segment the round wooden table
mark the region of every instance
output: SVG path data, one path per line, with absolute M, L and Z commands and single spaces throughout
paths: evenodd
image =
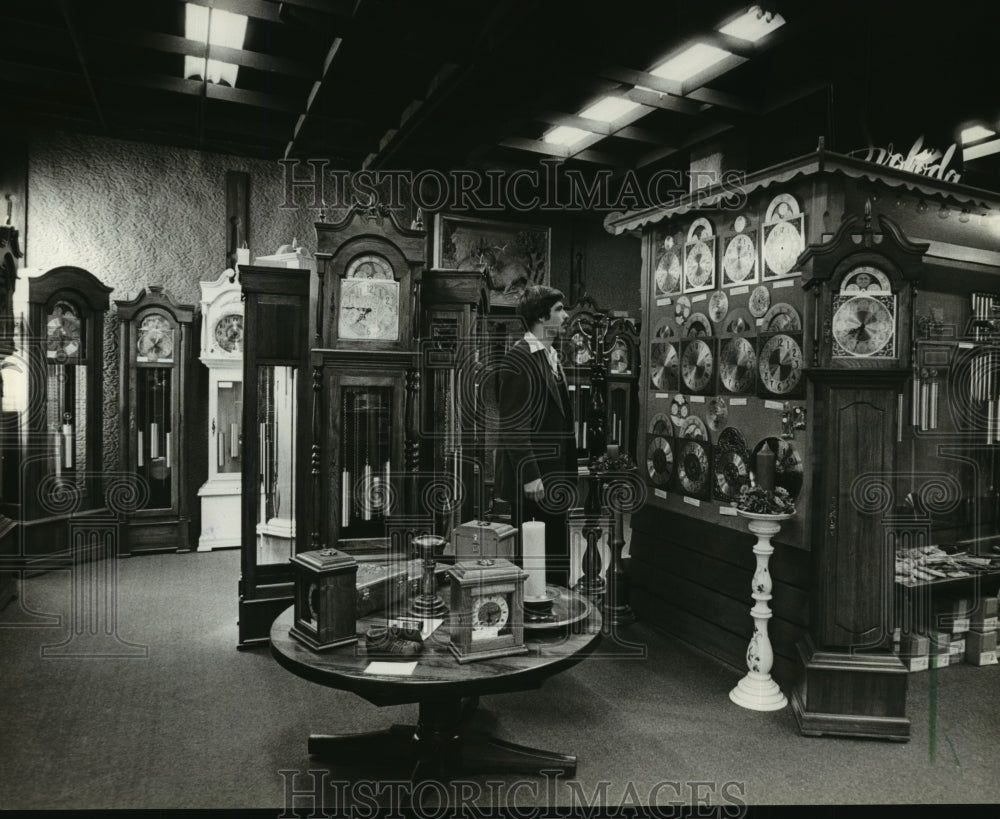
M 540 774 L 544 770 L 558 770 L 572 776 L 576 771 L 576 757 L 518 745 L 468 730 L 479 696 L 539 688 L 546 679 L 577 664 L 594 651 L 601 638 L 602 620 L 599 609 L 572 591 L 560 590 L 566 601 L 587 608 L 586 616 L 572 625 L 558 629 L 525 631 L 528 653 L 459 664 L 448 648 L 448 620 L 426 640 L 422 654 L 407 660 L 418 662 L 413 673 L 405 677 L 364 673 L 372 661 L 366 653 L 363 636 L 369 626 L 384 625 L 384 612 L 358 620 L 359 643 L 317 653 L 288 634 L 293 621 L 293 608 L 289 608 L 276 619 L 270 632 L 271 652 L 280 665 L 304 679 L 333 688 L 350 691 L 379 706 L 417 703 L 419 707 L 417 725 L 396 725 L 384 730 L 352 735 L 310 735 L 309 753 L 332 763 L 350 765 L 381 763 L 391 759 L 409 763 L 413 782 L 429 779 L 445 781 L 459 774 L 492 773 Z

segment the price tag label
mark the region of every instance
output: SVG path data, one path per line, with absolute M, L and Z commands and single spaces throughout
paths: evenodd
M 730 289 L 730 294 L 734 296 L 737 295 L 741 295 L 749 293 L 749 286 L 744 285 Z
M 701 294 L 695 295 L 691 298 L 692 303 L 703 301 L 707 300 L 707 296 L 706 292 Z
M 664 490 L 658 489 L 654 489 L 654 496 L 662 499 L 666 499 L 668 493 Z
M 765 408 L 775 410 L 783 410 L 784 406 L 782 402 L 771 400 L 765 400 Z
M 683 502 L 689 505 L 695 506 L 696 507 L 700 507 L 701 503 L 699 499 L 688 497 L 686 496 L 683 498 Z
M 660 399 L 666 399 L 670 398 L 669 393 L 655 393 L 655 398 Z
M 772 284 L 772 288 L 776 289 L 779 288 L 787 288 L 793 286 L 793 281 L 789 280 L 780 280 L 776 281 Z
M 719 506 L 719 514 L 723 516 L 737 516 L 737 509 L 732 506 Z
M 667 306 L 672 303 L 672 299 L 668 297 L 666 298 L 658 298 L 656 302 L 657 306 Z
M 730 399 L 730 406 L 747 406 L 747 398 L 734 398 L 736 397 Z
M 705 403 L 705 396 L 699 395 L 693 395 L 688 398 L 691 403 Z

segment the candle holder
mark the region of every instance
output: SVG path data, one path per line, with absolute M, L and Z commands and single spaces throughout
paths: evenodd
M 758 537 L 753 549 L 758 564 L 751 583 L 752 598 L 756 601 L 750 612 L 754 622 L 754 630 L 746 652 L 748 672 L 730 692 L 729 696 L 734 703 L 750 710 L 765 711 L 779 710 L 787 705 L 787 699 L 770 675 L 774 657 L 768 633 L 768 620 L 773 616 L 768 603 L 772 598 L 772 581 L 768 565 L 774 550 L 769 541 L 780 532 L 782 522 L 792 517 L 793 513 L 775 514 L 759 513 L 737 510 L 740 516 L 747 519 L 748 530 Z
M 436 559 L 443 551 L 445 544 L 444 538 L 433 535 L 422 535 L 413 538 L 413 545 L 419 550 L 422 562 L 421 593 L 411 602 L 410 613 L 423 619 L 433 619 L 442 617 L 448 612 L 448 608 L 441 596 L 437 593 L 435 575 Z
M 538 624 L 557 621 L 553 606 L 560 593 L 557 587 L 551 586 L 546 586 L 544 593 L 537 597 L 524 597 L 523 603 L 525 623 Z

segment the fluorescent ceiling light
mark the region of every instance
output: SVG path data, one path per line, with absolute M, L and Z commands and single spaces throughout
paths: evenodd
M 649 72 L 655 76 L 674 81 L 682 82 L 704 71 L 727 57 L 731 56 L 730 52 L 713 46 L 701 43 L 696 43 L 678 55 L 666 61 Z
M 568 126 L 557 126 L 544 134 L 542 140 L 546 143 L 565 146 L 570 146 L 586 137 L 591 135 L 591 132 Z
M 785 24 L 785 20 L 781 15 L 764 12 L 759 6 L 753 5 L 743 14 L 718 30 L 723 34 L 752 42 L 756 42 Z
M 244 46 L 248 18 L 244 15 L 235 14 L 224 10 L 186 3 L 185 8 L 185 38 L 222 47 L 238 49 Z M 185 55 L 184 66 L 184 78 L 199 77 L 216 84 L 225 84 L 235 87 L 239 66 L 235 64 Z
M 963 148 L 962 155 L 964 160 L 968 161 L 991 155 L 1000 152 L 1000 139 L 996 139 L 971 147 L 967 147 Z
M 190 3 L 185 3 L 185 37 L 189 39 L 196 40 L 202 42 L 208 42 L 209 28 L 209 10 L 206 6 L 201 6 Z
M 598 120 L 609 123 L 622 117 L 640 107 L 639 104 L 623 98 L 611 96 L 607 96 L 580 112 L 579 117 Z
M 963 144 L 978 141 L 994 135 L 996 132 L 981 125 L 975 125 L 962 130 L 960 139 Z

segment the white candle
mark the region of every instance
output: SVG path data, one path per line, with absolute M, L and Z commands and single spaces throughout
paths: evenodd
M 71 424 L 62 424 L 62 433 L 64 441 L 64 466 L 67 468 L 73 468 L 73 428 Z
M 545 593 L 545 523 L 531 521 L 522 524 L 523 566 L 528 575 L 525 586 L 525 595 L 529 598 L 542 598 Z

